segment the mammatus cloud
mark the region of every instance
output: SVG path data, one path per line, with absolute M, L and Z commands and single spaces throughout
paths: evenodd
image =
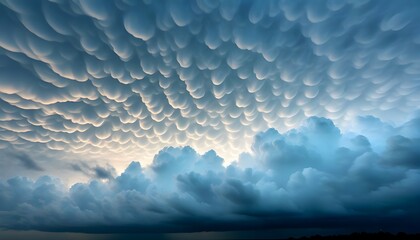
M 87 183 L 76 183 L 68 189 L 61 185 L 60 180 L 45 176 L 35 181 L 22 177 L 16 177 L 0 183 L 0 227 L 8 229 L 34 229 L 50 231 L 123 232 L 136 231 L 186 231 L 252 229 L 276 227 L 343 227 L 350 228 L 360 226 L 373 229 L 403 226 L 418 230 L 420 191 L 418 185 L 420 178 L 420 152 L 418 148 L 420 141 L 420 117 L 395 128 L 389 128 L 390 137 L 383 139 L 385 146 L 381 151 L 375 151 L 381 140 L 372 141 L 366 136 L 354 134 L 344 134 L 327 118 L 311 117 L 300 127 L 281 134 L 272 128 L 254 136 L 252 151 L 241 154 L 238 160 L 225 167 L 222 160 L 213 150 L 201 155 L 190 147 L 166 147 L 155 156 L 151 166 L 143 168 L 139 162 L 132 162 L 121 175 L 107 181 L 93 180 Z M 388 127 L 385 123 L 371 117 L 359 118 L 359 124 L 373 129 Z
M 275 128 L 284 131 L 296 127 L 309 116 L 323 116 L 334 120 L 340 126 L 356 116 L 368 114 L 398 123 L 406 120 L 407 114 L 419 109 L 420 35 L 418 28 L 420 5 L 419 1 L 237 1 L 233 0 L 219 1 L 32 1 L 2 0 L 0 4 L 0 131 L 0 149 L 13 147 L 21 152 L 39 155 L 38 160 L 47 155 L 51 158 L 92 158 L 117 162 L 121 159 L 141 159 L 149 163 L 158 150 L 166 146 L 191 146 L 201 153 L 213 149 L 226 159 L 232 160 L 249 147 L 254 135 L 269 128 Z M 297 154 L 305 154 L 296 149 L 291 151 Z

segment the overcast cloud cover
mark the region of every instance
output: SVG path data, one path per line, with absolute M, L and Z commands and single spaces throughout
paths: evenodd
M 384 140 L 385 148 L 378 152 L 373 150 L 376 146 L 364 135 L 343 135 L 330 119 L 311 117 L 301 127 L 281 134 L 272 128 L 255 136 L 251 152 L 241 154 L 239 159 L 226 167 L 222 166 L 223 160 L 213 150 L 201 155 L 190 147 L 164 148 L 155 156 L 152 164 L 145 169 L 139 162 L 132 162 L 120 176 L 103 181 L 95 179 L 87 183 L 76 183 L 69 189 L 62 185 L 59 179 L 44 176 L 34 181 L 21 176 L 0 182 L 0 226 L 9 229 L 33 229 L 51 231 L 112 232 L 214 231 L 282 227 L 303 227 L 354 228 L 362 226 L 367 229 L 385 229 L 389 227 L 415 230 L 419 228 L 420 174 L 420 118 L 415 119 L 398 128 L 391 129 L 391 136 Z M 359 119 L 360 123 L 369 128 L 381 128 L 387 125 L 372 117 Z
M 0 228 L 60 231 L 175 231 L 232 230 L 247 227 L 363 226 L 379 227 L 395 224 L 419 229 L 420 135 L 420 2 L 415 0 L 390 1 L 344 0 L 316 1 L 209 1 L 205 0 L 189 1 L 122 1 L 0 0 Z

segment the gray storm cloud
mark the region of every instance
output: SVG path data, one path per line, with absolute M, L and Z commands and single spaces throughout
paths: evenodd
M 34 229 L 48 231 L 114 232 L 175 231 L 210 231 L 278 227 L 333 227 L 376 229 L 389 226 L 418 229 L 420 209 L 418 203 L 420 199 L 418 184 L 420 180 L 419 117 L 399 127 L 390 129 L 390 137 L 383 140 L 386 146 L 382 151 L 372 150 L 383 143 L 376 141 L 372 142 L 366 136 L 354 134 L 343 134 L 330 119 L 311 117 L 300 127 L 281 134 L 273 129 L 259 133 L 254 138 L 251 151 L 242 153 L 238 160 L 225 167 L 222 160 L 213 150 L 201 155 L 190 147 L 168 147 L 160 150 L 149 167 L 142 167 L 139 162 L 131 162 L 122 174 L 114 178 L 107 175 L 108 181 L 92 180 L 86 183 L 77 183 L 67 188 L 57 179 L 45 176 L 34 181 L 23 177 L 16 177 L 0 182 L 0 227 L 8 229 Z M 360 124 L 368 127 L 386 127 L 385 123 L 371 117 L 369 122 L 359 118 Z M 406 131 L 416 135 L 407 136 Z
M 367 114 L 398 123 L 405 121 L 408 114 L 419 108 L 420 46 L 420 34 L 418 28 L 420 5 L 417 1 L 160 1 L 5 1 L 0 1 L 0 138 L 0 149 L 13 147 L 22 152 L 46 155 L 56 158 L 64 151 L 69 156 L 111 160 L 144 158 L 149 163 L 158 150 L 166 146 L 191 146 L 201 152 L 213 149 L 224 158 L 232 160 L 240 153 L 249 149 L 254 135 L 269 128 L 285 131 L 297 126 L 310 115 L 332 118 L 339 126 L 357 116 Z

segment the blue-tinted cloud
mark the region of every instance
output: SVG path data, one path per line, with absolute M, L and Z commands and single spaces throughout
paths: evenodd
M 418 112 L 420 104 L 420 32 L 418 28 L 420 3 L 414 0 L 398 1 L 270 1 L 227 0 L 219 1 L 29 1 L 0 0 L 0 192 L 0 228 L 56 231 L 190 231 L 280 227 L 366 226 L 375 228 L 395 224 L 419 227 L 419 168 L 420 120 Z M 83 178 L 92 178 L 86 183 Z
M 93 180 L 87 183 L 76 183 L 67 190 L 58 179 L 42 177 L 35 181 L 21 177 L 16 177 L 0 183 L 1 220 L 0 227 L 11 229 L 34 229 L 52 231 L 85 231 L 89 232 L 150 231 L 154 232 L 171 231 L 233 230 L 246 228 L 291 227 L 353 227 L 362 226 L 366 229 L 375 229 L 394 223 L 394 227 L 418 227 L 420 191 L 418 185 L 420 178 L 420 154 L 418 150 L 419 138 L 406 136 L 405 131 L 413 132 L 418 131 L 417 118 L 399 127 L 390 129 L 390 136 L 383 151 L 374 151 L 376 143 L 363 135 L 343 134 L 330 119 L 311 117 L 300 127 L 281 134 L 272 128 L 255 136 L 251 151 L 241 154 L 238 160 L 224 167 L 223 160 L 213 150 L 202 155 L 190 147 L 164 148 L 154 157 L 153 164 L 145 168 L 138 162 L 132 162 L 121 175 L 114 178 L 107 176 L 107 181 Z M 370 121 L 371 126 L 380 127 L 381 121 Z
M 5 152 L 3 158 L 12 159 L 12 161 L 16 161 L 16 160 L 20 162 L 20 165 L 29 170 L 39 171 L 43 171 L 44 169 L 40 166 L 28 155 L 24 153 L 22 153 L 10 151 L 11 152 Z
M 355 116 L 369 114 L 390 122 L 400 123 L 407 120 L 407 114 L 419 109 L 420 35 L 418 28 L 420 4 L 414 0 L 401 2 L 391 1 L 196 1 L 75 1 L 2 1 L 0 5 L 0 132 L 0 149 L 14 147 L 21 152 L 40 155 L 33 161 L 42 161 L 43 156 L 60 159 L 65 151 L 66 160 L 79 158 L 112 161 L 121 171 L 120 159 L 140 159 L 148 164 L 162 147 L 190 145 L 201 153 L 212 149 L 229 161 L 237 158 L 238 154 L 250 148 L 253 136 L 272 127 L 282 132 L 298 126 L 309 116 L 321 116 L 331 118 L 340 126 L 347 125 Z

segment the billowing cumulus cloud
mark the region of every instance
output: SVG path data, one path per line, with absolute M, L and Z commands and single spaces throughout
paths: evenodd
M 159 150 L 167 146 L 191 146 L 200 153 L 213 149 L 228 161 L 236 159 L 239 153 L 250 150 L 253 136 L 272 127 L 284 132 L 299 125 L 309 116 L 319 116 L 333 119 L 338 126 L 345 126 L 358 115 L 372 115 L 390 122 L 401 123 L 407 120 L 407 115 L 419 109 L 420 35 L 418 28 L 420 5 L 416 0 L 396 1 L 184 1 L 35 1 L 27 2 L 5 0 L 0 3 L 0 133 L 0 149 L 13 148 L 22 153 L 40 156 L 33 161 L 43 161 L 44 156 L 67 161 L 78 159 L 109 161 L 120 171 L 127 162 L 139 158 L 147 165 Z M 299 159 L 312 152 L 301 152 L 298 148 L 288 150 Z M 288 146 L 288 142 L 269 147 L 274 151 Z M 317 137 L 317 129 L 313 134 L 307 138 Z M 271 160 L 266 158 L 266 164 L 271 166 Z M 319 157 L 325 157 L 322 150 Z
M 223 160 L 213 150 L 201 155 L 190 147 L 170 147 L 162 149 L 154 158 L 153 163 L 146 168 L 138 162 L 131 162 L 121 175 L 114 177 L 102 173 L 105 168 L 94 168 L 98 177 L 109 180 L 103 181 L 94 179 L 86 183 L 77 183 L 67 188 L 57 179 L 45 176 L 34 181 L 23 177 L 16 177 L 0 182 L 0 227 L 8 229 L 34 229 L 50 231 L 119 232 L 204 231 L 217 230 L 254 229 L 278 227 L 335 227 L 375 229 L 391 226 L 418 229 L 420 192 L 417 184 L 420 180 L 419 117 L 395 128 L 391 128 L 383 150 L 375 151 L 377 143 L 365 136 L 353 133 L 344 134 L 328 118 L 310 117 L 301 127 L 282 133 L 272 128 L 254 136 L 251 151 L 242 153 L 238 160 L 224 167 Z M 368 120 L 371 128 L 387 128 L 386 124 L 367 116 L 361 122 Z

